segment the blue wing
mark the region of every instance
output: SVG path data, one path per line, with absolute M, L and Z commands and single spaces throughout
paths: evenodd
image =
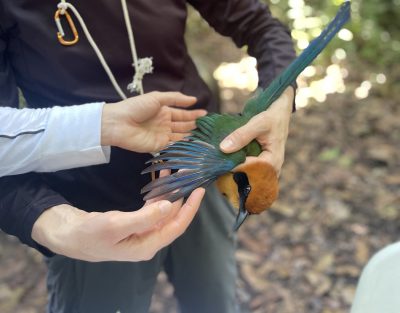
M 176 170 L 180 170 L 168 176 L 158 178 L 145 186 L 142 190 L 142 194 L 147 193 L 143 200 L 147 200 L 158 197 L 171 201 L 175 201 L 190 194 L 193 190 L 199 187 L 205 187 L 214 181 L 221 175 L 233 169 L 237 164 L 234 160 L 227 158 L 226 155 L 212 145 L 192 136 L 184 140 L 173 143 L 165 149 L 161 151 L 159 155 L 148 161 L 147 163 L 162 161 L 161 163 L 156 163 L 151 165 L 142 172 L 142 174 L 165 169 Z
M 244 151 L 239 151 L 228 155 L 220 151 L 217 147 L 222 139 L 234 129 L 245 123 L 239 115 L 219 114 L 211 113 L 196 120 L 197 128 L 192 131 L 192 135 L 183 140 L 173 143 L 165 149 L 161 151 L 159 156 L 155 157 L 146 163 L 154 163 L 144 170 L 141 174 L 168 169 L 176 172 L 168 176 L 159 178 L 151 182 L 142 189 L 142 193 L 147 193 L 144 198 L 146 200 L 158 197 L 161 197 L 170 201 L 175 201 L 190 194 L 193 190 L 199 187 L 205 187 L 214 181 L 220 176 L 231 170 L 240 163 L 244 161 L 246 156 Z

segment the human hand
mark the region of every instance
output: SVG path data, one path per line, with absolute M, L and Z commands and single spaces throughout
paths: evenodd
M 177 92 L 151 92 L 146 94 L 127 99 L 120 102 L 104 105 L 102 120 L 102 145 L 110 145 L 138 152 L 153 152 L 158 151 L 165 146 L 171 141 L 176 141 L 181 139 L 189 134 L 191 130 L 195 128 L 195 119 L 206 114 L 206 110 L 188 110 L 169 107 L 174 106 L 184 108 L 191 106 L 196 102 L 196 98 L 184 95 Z
M 104 213 L 94 212 L 89 213 L 68 205 L 61 205 L 53 207 L 43 212 L 33 226 L 32 237 L 38 243 L 48 248 L 55 253 L 82 260 L 94 262 L 105 261 L 139 261 L 150 260 L 159 250 L 172 242 L 184 232 L 194 217 L 198 209 L 205 192 L 202 188 L 194 190 L 183 206 L 181 200 L 173 203 L 164 200 L 146 204 L 142 209 L 132 212 L 109 211 Z
M 245 125 L 237 129 L 225 138 L 220 145 L 221 150 L 226 153 L 232 153 L 244 147 L 254 139 L 258 141 L 262 148 L 262 153 L 256 158 L 252 157 L 248 157 L 245 162 L 252 162 L 257 159 L 261 159 L 271 164 L 279 175 L 282 166 L 284 161 L 285 146 L 288 134 L 290 120 L 292 109 L 292 105 L 294 98 L 294 88 L 288 87 L 280 97 L 265 111 L 255 116 Z

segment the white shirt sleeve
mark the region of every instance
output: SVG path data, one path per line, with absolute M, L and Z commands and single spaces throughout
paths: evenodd
M 101 146 L 101 123 L 102 111 L 104 103 L 92 103 L 77 106 L 45 108 L 46 109 L 16 109 L 4 107 L 0 107 L 0 176 L 13 175 L 29 172 L 47 172 L 105 163 L 109 162 L 110 156 L 110 147 Z

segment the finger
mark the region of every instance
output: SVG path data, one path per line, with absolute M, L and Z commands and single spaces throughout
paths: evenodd
M 194 97 L 188 96 L 182 94 L 178 92 L 151 92 L 144 95 L 132 98 L 134 102 L 135 110 L 135 115 L 134 120 L 140 123 L 145 121 L 154 116 L 160 109 L 160 107 L 165 105 L 172 106 L 187 107 L 192 105 L 198 100 Z
M 169 108 L 171 109 L 172 117 L 172 121 L 192 121 L 198 118 L 207 114 L 207 111 L 199 109 L 200 110 L 186 110 L 174 108 Z
M 149 200 L 146 201 L 144 206 L 147 206 L 158 201 L 164 200 L 162 198 L 162 196 L 159 197 L 153 198 Z M 168 169 L 164 169 L 159 172 L 159 176 L 160 178 L 163 177 L 170 175 L 171 171 L 171 170 Z
M 163 225 L 168 223 L 172 221 L 171 220 L 175 219 L 177 214 L 179 213 L 182 208 L 183 200 L 183 198 L 179 199 L 172 204 L 172 208 L 170 213 L 167 218 L 166 218 L 159 223 L 158 226 L 163 226 Z
M 171 125 L 171 131 L 174 133 L 187 133 L 192 130 L 196 128 L 196 124 L 195 121 L 191 121 L 187 122 L 172 122 Z
M 268 149 L 269 150 L 265 150 L 256 158 L 260 158 L 267 162 L 274 168 L 278 175 L 279 176 L 284 160 L 284 146 L 283 149 L 280 147 L 269 146 Z
M 188 96 L 178 92 L 153 92 L 152 95 L 158 100 L 161 105 L 174 106 L 183 107 L 187 107 L 192 105 L 197 102 L 197 98 L 192 96 Z
M 112 212 L 114 213 L 109 222 L 114 240 L 119 241 L 133 234 L 137 234 L 145 232 L 153 228 L 170 214 L 173 209 L 172 203 L 166 200 L 162 200 L 148 205 L 135 212 Z
M 285 140 L 274 139 L 276 140 L 269 141 L 265 144 L 261 145 L 263 150 L 259 156 L 255 157 L 246 157 L 245 164 L 249 164 L 254 162 L 258 162 L 261 159 L 266 162 L 270 164 L 275 170 L 279 174 L 281 170 L 282 166 L 284 162 L 285 148 Z
M 284 162 L 285 154 L 285 146 L 283 142 L 282 143 L 278 142 L 272 142 L 269 147 L 269 151 L 265 151 L 263 154 L 265 153 L 265 158 L 274 168 L 277 172 L 278 173 L 280 173 L 282 166 Z
M 198 210 L 205 193 L 205 188 L 199 188 L 194 190 L 185 203 L 181 208 L 176 216 L 176 218 L 172 220 L 159 230 L 159 235 L 162 240 L 161 242 L 163 246 L 167 246 L 178 237 L 183 234 L 193 219 Z
M 162 171 L 161 169 L 159 176 L 160 178 L 163 177 L 167 176 L 171 174 L 171 170 L 167 169 L 163 169 Z
M 192 193 L 184 205 L 180 208 L 179 212 L 174 219 L 170 220 L 170 222 L 165 224 L 160 228 L 151 232 L 150 232 L 141 238 L 141 243 L 146 245 L 146 247 L 150 252 L 149 258 L 162 248 L 168 245 L 172 242 L 184 232 L 187 228 L 193 219 L 198 210 L 202 200 L 204 196 L 205 191 L 203 188 L 199 188 L 192 192 Z
M 223 152 L 227 153 L 231 153 L 239 150 L 248 144 L 259 135 L 261 131 L 258 125 L 250 120 L 247 124 L 237 129 L 229 135 L 220 143 L 220 147 Z

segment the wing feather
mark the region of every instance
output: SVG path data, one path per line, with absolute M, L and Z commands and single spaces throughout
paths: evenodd
M 142 174 L 165 169 L 178 170 L 178 171 L 167 176 L 158 178 L 145 186 L 142 190 L 142 194 L 146 193 L 144 200 L 161 197 L 170 201 L 174 201 L 182 197 L 187 196 L 190 192 L 199 187 L 205 187 L 217 179 L 217 177 L 233 169 L 237 163 L 212 145 L 201 140 L 192 138 L 176 142 L 161 151 L 159 155 L 150 160 L 149 162 L 157 162 L 162 161 L 162 163 L 152 164 L 143 171 Z

